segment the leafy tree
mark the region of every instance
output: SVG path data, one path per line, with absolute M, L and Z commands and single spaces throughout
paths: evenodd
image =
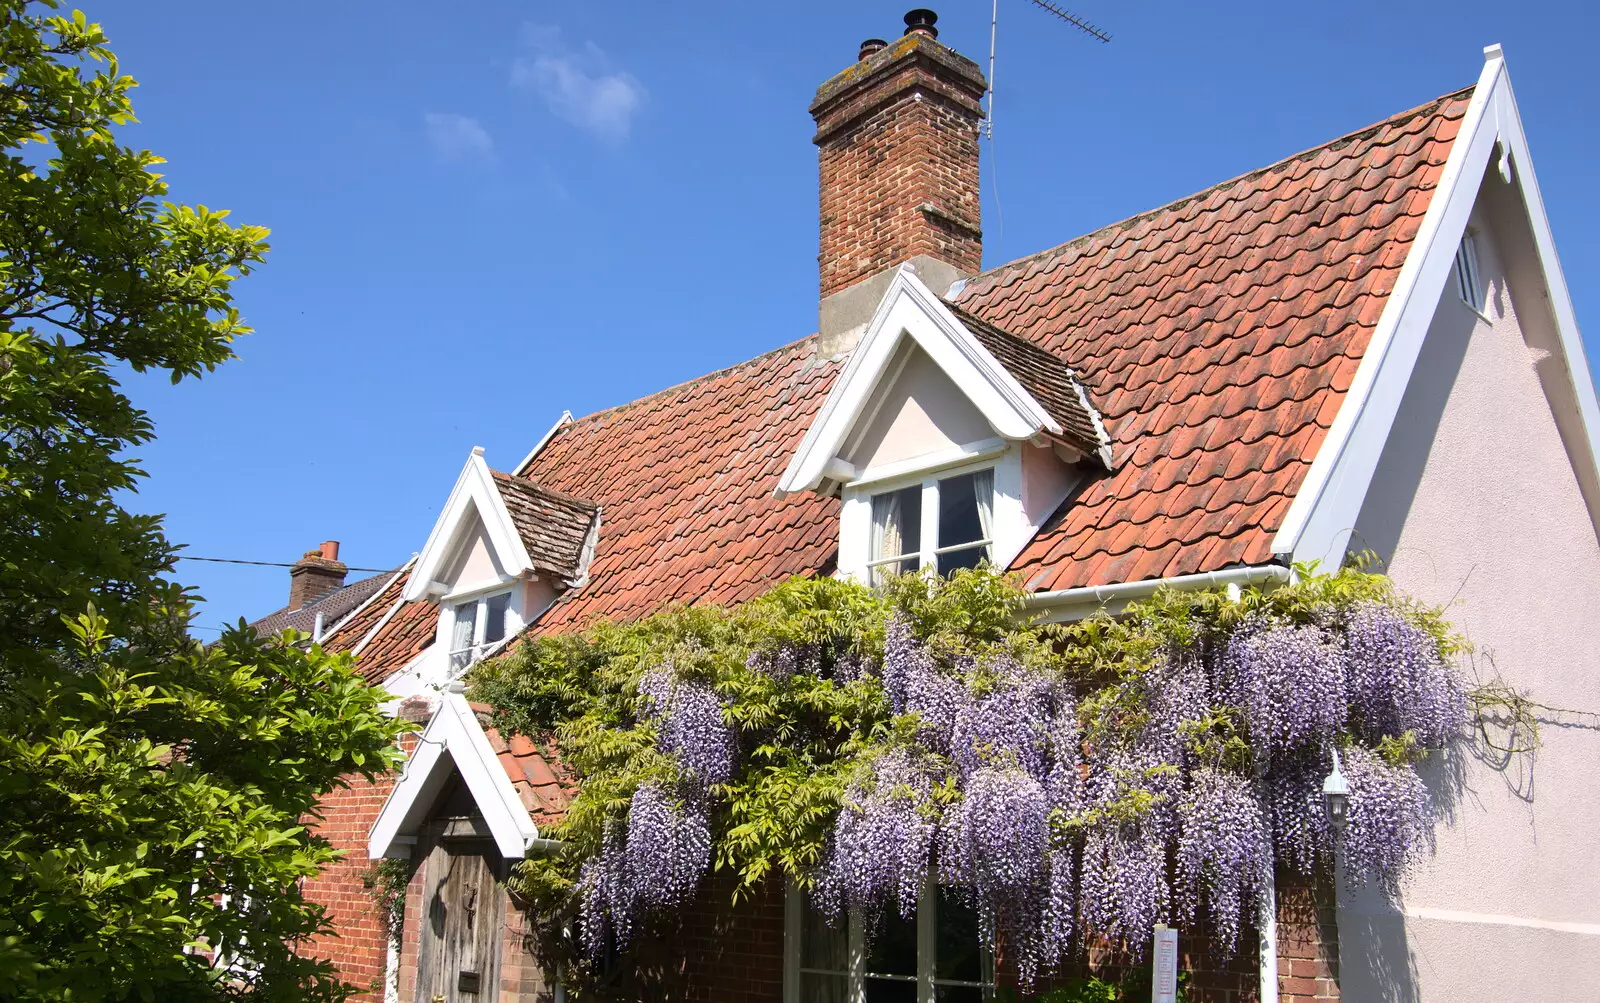
M 264 259 L 266 229 L 229 224 L 226 213 L 170 203 L 155 154 L 118 145 L 115 129 L 132 120 L 131 78 L 122 74 L 100 27 L 48 0 L 0 0 L 0 998 L 24 1000 L 207 1000 L 249 993 L 260 999 L 340 999 L 351 993 L 325 964 L 297 956 L 296 947 L 326 924 L 297 888 L 336 855 L 300 822 L 347 773 L 377 774 L 394 764 L 397 730 L 345 656 L 330 655 L 292 635 L 262 640 L 241 626 L 207 648 L 187 636 L 192 597 L 171 578 L 175 556 L 156 517 L 131 513 L 120 503 L 143 475 L 128 451 L 151 439 L 152 423 L 120 390 L 115 372 L 163 371 L 175 382 L 201 375 L 231 357 L 231 340 L 247 332 L 232 301 L 232 282 Z

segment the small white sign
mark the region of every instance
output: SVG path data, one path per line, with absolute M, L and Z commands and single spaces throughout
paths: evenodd
M 1154 931 L 1153 971 L 1152 984 L 1152 1003 L 1175 1003 L 1177 986 L 1177 929 L 1158 924 Z

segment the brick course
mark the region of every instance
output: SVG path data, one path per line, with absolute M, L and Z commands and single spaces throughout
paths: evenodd
M 310 822 L 311 830 L 347 854 L 305 885 L 306 898 L 325 907 L 335 932 L 313 939 L 306 953 L 333 961 L 346 982 L 375 994 L 358 998 L 380 1000 L 386 968 L 387 937 L 373 895 L 362 882 L 372 863 L 367 855 L 368 834 L 395 783 L 393 775 L 372 783 L 357 775 L 347 779 L 351 786 L 334 792 L 321 801 L 322 820 Z

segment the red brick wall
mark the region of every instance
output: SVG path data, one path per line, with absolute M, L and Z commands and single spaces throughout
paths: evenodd
M 981 248 L 978 127 L 985 84 L 976 66 L 930 39 L 908 37 L 825 84 L 812 108 L 819 129 L 815 140 L 820 149 L 820 288 L 823 297 L 917 255 L 931 255 L 971 274 L 981 270 Z
M 1340 999 L 1338 979 L 1339 959 L 1335 892 L 1331 875 L 1312 884 L 1280 874 L 1278 918 L 1278 948 L 1281 1003 L 1307 1003 Z
M 313 830 L 347 855 L 305 886 L 306 897 L 326 908 L 336 933 L 315 939 L 307 953 L 334 961 L 345 981 L 364 990 L 376 990 L 375 999 L 381 999 L 386 965 L 387 939 L 372 892 L 362 882 L 371 864 L 366 852 L 369 832 L 394 784 L 393 776 L 372 784 L 356 775 L 348 789 L 337 791 L 322 801 L 323 822 L 313 824 Z

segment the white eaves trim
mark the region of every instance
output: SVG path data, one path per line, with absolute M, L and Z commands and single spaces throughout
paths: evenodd
M 447 691 L 423 732 L 402 776 L 388 797 L 370 833 L 368 854 L 371 859 L 409 855 L 409 841 L 402 838 L 416 836 L 453 771 L 460 773 L 503 858 L 521 859 L 538 838 L 537 828 L 501 765 L 464 694 Z
M 1491 159 L 1522 194 L 1559 336 L 1559 343 L 1578 404 L 1589 462 L 1600 468 L 1600 410 L 1564 276 L 1557 256 L 1501 48 L 1496 44 L 1485 49 L 1485 64 L 1433 198 L 1339 412 L 1274 540 L 1272 550 L 1281 560 L 1339 565 L 1385 445 Z
M 403 596 L 406 601 L 417 601 L 428 597 L 432 583 L 450 559 L 461 528 L 476 513 L 502 567 L 512 578 L 533 570 L 533 565 L 484 459 L 482 447 L 474 447 L 463 468 L 443 510 L 437 520 L 409 578 Z
M 514 477 L 524 474 L 533 461 L 559 430 L 563 427 L 573 423 L 574 419 L 570 410 L 564 410 L 562 414 L 537 442 L 519 463 L 513 472 Z
M 413 555 L 386 581 L 375 592 L 340 619 L 324 630 L 323 638 L 330 637 L 360 615 L 381 597 L 395 582 L 406 574 L 416 560 L 416 555 Z M 356 654 L 371 636 L 371 632 L 355 646 L 351 654 Z M 379 622 L 387 622 L 392 611 Z
M 892 279 L 862 339 L 829 394 L 779 483 L 777 497 L 816 488 L 826 479 L 853 427 L 870 407 L 873 393 L 892 364 L 903 337 L 912 339 L 968 397 L 1002 439 L 1024 441 L 1041 434 L 1062 435 L 1063 431 L 1044 409 L 956 318 L 943 301 L 923 284 L 912 269 L 903 265 Z

